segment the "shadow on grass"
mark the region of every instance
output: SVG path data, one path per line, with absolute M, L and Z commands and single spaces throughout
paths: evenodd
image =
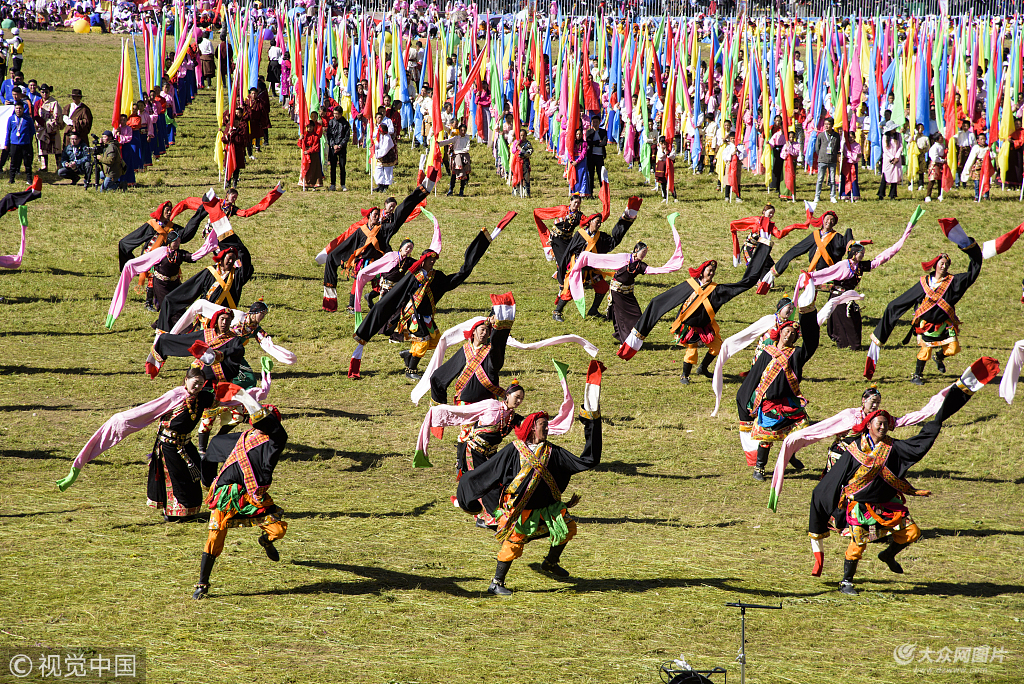
M 7 518 L 24 518 L 49 515 L 60 515 L 74 512 L 78 509 L 66 509 L 68 510 L 50 511 L 42 511 L 28 512 L 13 514 L 0 514 L 0 519 Z
M 711 587 L 725 592 L 749 595 L 770 599 L 779 597 L 794 598 L 803 598 L 819 596 L 828 593 L 827 590 L 804 592 L 782 592 L 744 587 L 738 584 L 741 580 L 734 578 L 618 578 L 614 577 L 602 578 L 570 578 L 563 580 L 557 580 L 560 585 L 546 589 L 524 590 L 528 593 L 535 594 L 562 592 L 584 593 L 597 592 L 642 593 L 673 588 L 700 588 Z M 540 563 L 532 563 L 528 566 L 533 570 L 542 574 Z
M 1000 584 L 989 582 L 909 582 L 915 586 L 908 588 L 883 589 L 887 593 L 908 595 L 937 596 L 966 596 L 993 597 L 1008 594 L 1024 594 L 1024 585 L 1016 584 Z M 863 584 L 889 584 L 888 580 L 874 579 L 864 579 Z
M 327 581 L 290 588 L 258 592 L 233 594 L 237 596 L 252 596 L 330 593 L 344 595 L 354 595 L 377 594 L 387 590 L 424 590 L 462 598 L 478 598 L 484 591 L 469 591 L 459 586 L 457 582 L 481 582 L 481 578 L 469 576 L 459 577 L 436 577 L 424 575 L 414 575 L 372 566 L 365 566 L 315 561 L 291 561 L 295 565 L 316 569 L 350 573 L 366 579 L 362 581 L 349 582 L 339 581 Z
M 615 525 L 627 523 L 654 525 L 661 525 L 680 528 L 691 529 L 727 528 L 745 523 L 745 520 L 734 520 L 703 524 L 689 524 L 680 522 L 676 519 L 662 518 L 635 518 L 626 516 L 614 518 L 590 517 L 574 517 L 580 524 L 602 524 Z
M 922 531 L 922 538 L 929 538 L 952 537 L 964 537 L 981 538 L 1000 535 L 1017 536 L 1024 536 L 1024 530 L 965 529 L 931 528 Z
M 49 374 L 72 375 L 98 375 L 107 376 L 130 375 L 136 375 L 138 371 L 106 372 L 101 372 L 88 368 L 77 367 L 73 368 L 57 367 L 51 368 L 37 367 L 33 367 L 21 365 L 14 366 L 0 365 L 0 375 L 7 374 Z
M 55 449 L 14 450 L 8 449 L 2 449 L 0 452 L 0 457 L 24 459 L 44 460 L 47 459 L 66 459 L 66 456 L 61 456 Z
M 1010 483 L 1014 481 L 988 477 L 973 477 L 965 476 L 964 472 L 940 469 L 924 469 L 919 471 L 913 471 L 909 476 L 916 478 L 933 478 L 985 483 Z
M 289 280 L 312 281 L 322 281 L 322 277 L 313 277 L 290 274 L 278 273 L 262 273 L 262 272 L 255 275 L 256 279 L 264 278 L 278 280 Z M 279 307 L 275 304 L 275 308 Z
M 347 472 L 364 472 L 381 464 L 385 458 L 403 456 L 403 454 L 395 453 L 380 454 L 375 453 L 343 451 L 329 448 L 318 448 L 296 443 L 289 443 L 288 448 L 284 456 L 284 460 L 297 461 L 327 461 L 337 457 L 346 458 L 354 462 L 352 466 L 343 469 Z
M 593 469 L 596 472 L 610 472 L 630 476 L 668 479 L 685 480 L 708 479 L 722 477 L 718 474 L 679 475 L 659 473 L 641 472 L 639 468 L 652 467 L 653 464 L 647 463 L 628 463 L 621 461 L 614 461 L 610 462 L 603 462 Z
M 316 511 L 298 512 L 286 511 L 285 519 L 325 519 L 352 518 L 359 519 L 420 517 L 436 506 L 440 500 L 434 500 L 420 505 L 408 511 L 395 511 L 380 513 L 374 513 L 359 511 L 348 511 L 320 512 Z
M 354 413 L 338 409 L 326 408 L 302 407 L 303 412 L 297 414 L 289 412 L 286 414 L 287 418 L 297 418 L 301 417 L 320 418 L 326 417 L 335 418 L 345 418 L 353 421 L 366 422 L 371 420 L 370 414 Z M 275 379 L 280 376 L 275 375 Z
M 51 405 L 32 404 L 30 405 L 0 405 L 0 411 L 24 411 L 47 410 L 56 410 L 69 411 L 73 410 L 90 411 L 95 409 L 74 409 L 72 405 L 68 404 L 62 405 Z

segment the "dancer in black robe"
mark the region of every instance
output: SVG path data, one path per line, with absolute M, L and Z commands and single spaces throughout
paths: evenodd
M 689 384 L 689 376 L 699 357 L 699 348 L 705 345 L 708 349 L 699 367 L 700 374 L 711 377 L 709 365 L 718 354 L 723 340 L 715 317 L 722 306 L 753 287 L 772 265 L 770 237 L 762 237 L 745 269 L 743 278 L 736 283 L 720 284 L 713 282 L 717 268 L 717 260 L 709 260 L 689 270 L 690 277 L 684 282 L 653 298 L 625 339 L 617 353 L 619 357 L 628 360 L 634 356 L 662 316 L 678 306 L 680 310 L 672 326 L 678 345 L 686 347 L 681 384 Z
M 394 315 L 399 314 L 397 332 L 412 341 L 411 349 L 400 354 L 405 362 L 405 373 L 407 378 L 418 381 L 421 377 L 416 371 L 421 358 L 437 345 L 441 335 L 436 322 L 436 308 L 441 299 L 467 279 L 492 242 L 515 216 L 517 212 L 508 212 L 489 235 L 484 229 L 475 237 L 466 250 L 463 265 L 457 273 L 450 275 L 433 268 L 439 255 L 432 250 L 426 250 L 405 276 L 383 297 L 364 319 L 353 336 L 357 345 L 350 362 L 349 377 L 358 379 L 364 345 L 375 335 L 383 330 Z
M 869 541 L 890 537 L 890 544 L 878 556 L 893 573 L 902 574 L 904 570 L 895 556 L 921 536 L 921 530 L 910 517 L 905 496 L 928 496 L 931 492 L 916 489 L 905 479 L 909 470 L 928 454 L 939 434 L 943 422 L 961 409 L 974 393 L 998 375 L 999 367 L 995 359 L 984 357 L 974 363 L 949 390 L 937 414 L 913 438 L 897 440 L 888 435 L 896 422 L 886 410 L 878 409 L 870 413 L 854 428 L 852 436 L 840 441 L 841 456 L 824 475 L 812 492 L 808 529 L 815 561 L 812 575 L 821 576 L 824 558 L 823 540 L 830 535 L 830 527 L 851 537 L 845 556 L 843 580 L 839 583 L 839 592 L 857 596 L 852 580 Z
M 210 485 L 210 493 L 205 502 L 211 511 L 208 536 L 201 557 L 199 581 L 195 586 L 193 599 L 201 599 L 208 594 L 212 570 L 216 559 L 222 552 L 228 529 L 236 527 L 259 526 L 262 531 L 258 541 L 271 561 L 279 561 L 280 555 L 273 543 L 285 536 L 287 524 L 283 519 L 283 511 L 267 492 L 272 484 L 274 471 L 287 444 L 288 435 L 281 421 L 281 414 L 274 405 L 266 405 L 251 414 L 251 430 L 214 437 L 210 442 L 203 464 L 203 483 Z M 219 474 L 213 477 L 218 462 L 224 462 Z

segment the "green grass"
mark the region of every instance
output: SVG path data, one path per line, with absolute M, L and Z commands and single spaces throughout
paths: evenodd
M 269 212 L 234 224 L 253 253 L 257 274 L 245 290 L 244 302 L 263 296 L 271 307 L 266 329 L 300 357 L 296 367 L 278 366 L 271 398 L 283 411 L 292 441 L 276 473 L 273 496 L 290 513 L 280 564 L 267 562 L 252 530 L 234 530 L 215 569 L 210 600 L 191 601 L 205 527 L 165 524 L 145 504 L 146 460 L 153 433 L 145 430 L 94 461 L 64 495 L 53 486 L 93 431 L 111 414 L 151 399 L 180 382 L 185 361 L 173 359 L 156 382 L 143 374 L 152 318 L 136 295 L 110 333 L 102 326 L 117 272 L 116 243 L 161 201 L 199 194 L 214 184 L 211 97 L 204 92 L 179 122 L 179 142 L 129 193 L 104 195 L 49 183 L 30 209 L 29 247 L 21 270 L 0 273 L 0 561 L 5 580 L 0 609 L 0 645 L 145 646 L 151 682 L 653 682 L 658 664 L 682 653 L 696 666 L 727 666 L 738 682 L 739 616 L 725 602 L 783 603 L 783 610 L 748 614 L 748 675 L 751 682 L 1015 682 L 1024 677 L 1024 580 L 1020 460 L 1021 401 L 1009 408 L 989 386 L 948 422 L 931 453 L 911 474 L 912 481 L 935 494 L 911 504 L 926 537 L 902 555 L 907 574 L 890 575 L 870 549 L 858 575 L 860 598 L 837 594 L 844 542 L 829 539 L 824 577 L 811 578 L 806 508 L 825 449 L 806 449 L 807 474 L 789 477 L 777 515 L 766 510 L 767 486 L 752 482 L 739 447 L 732 398 L 749 353 L 732 361 L 721 414 L 713 420 L 709 382 L 679 387 L 680 357 L 663 322 L 631 362 L 617 360 L 610 324 L 580 319 L 570 305 L 565 326 L 549 320 L 554 288 L 528 212 L 564 201 L 564 180 L 546 152 L 535 155 L 533 200 L 514 199 L 490 170 L 486 148 L 474 147 L 475 172 L 468 199 L 433 197 L 428 205 L 443 224 L 445 246 L 439 267 L 455 271 L 472 234 L 513 208 L 521 214 L 483 259 L 468 283 L 441 302 L 444 328 L 484 311 L 488 294 L 513 290 L 519 306 L 514 335 L 524 342 L 573 331 L 596 343 L 608 368 L 604 385 L 604 451 L 600 468 L 574 478 L 571 489 L 582 494 L 579 533 L 563 557 L 574 578 L 561 584 L 536 572 L 545 542 L 532 544 L 510 572 L 511 600 L 485 596 L 497 545 L 448 503 L 454 488 L 452 435 L 436 448 L 432 471 L 409 467 L 423 408 L 411 404 L 396 347 L 376 339 L 366 350 L 362 382 L 345 378 L 352 342 L 352 317 L 320 312 L 322 272 L 312 257 L 372 203 L 366 175 L 352 159 L 348 193 L 297 193 L 298 152 L 293 129 L 275 105 L 270 149 L 243 172 L 240 205 L 249 206 L 281 178 L 289 191 Z M 643 238 L 651 247 L 650 263 L 661 264 L 672 251 L 665 214 L 677 210 L 687 265 L 718 257 L 721 281 L 732 280 L 727 221 L 759 210 L 763 181 L 746 176 L 744 206 L 722 204 L 708 179 L 679 172 L 680 203 L 662 206 L 639 176 L 612 156 L 613 214 L 636 192 L 647 199 L 623 249 Z M 976 205 L 959 195 L 929 210 L 899 257 L 864 281 L 865 340 L 886 302 L 918 278 L 920 262 L 949 249 L 934 219 L 954 215 L 980 242 L 1019 223 L 1021 205 L 997 189 L 991 202 Z M 54 85 L 63 104 L 72 87 L 82 87 L 101 131 L 109 118 L 118 58 L 117 37 L 28 33 L 25 72 Z M 982 354 L 1004 360 L 1020 335 L 1020 246 L 985 263 L 981 278 L 959 306 L 965 350 L 949 368 L 957 373 Z M 863 388 L 863 354 L 840 352 L 826 338 L 802 385 L 816 420 L 856 404 Z M 523 410 L 555 409 L 560 398 L 550 356 L 571 363 L 571 388 L 579 394 L 587 357 L 574 347 L 546 353 L 509 352 L 506 376 L 518 375 L 529 392 Z M 915 348 L 885 348 L 878 376 L 887 407 L 896 414 L 919 407 L 943 384 L 930 365 L 926 387 L 909 385 Z M 969 666 L 968 671 L 921 673 L 893 664 L 893 649 L 906 642 L 924 649 L 989 646 L 1007 649 L 1004 662 Z M 914 201 L 837 206 L 843 226 L 874 240 L 871 256 L 900 235 Z M 745 294 L 718 317 L 726 337 L 772 309 L 782 289 L 766 297 Z M 636 292 L 643 305 L 681 276 L 642 277 Z M 400 196 L 411 188 L 416 158 L 404 151 L 394 190 Z M 9 215 L 0 230 L 0 253 L 16 251 L 16 221 Z M 401 231 L 426 246 L 430 226 L 421 218 Z M 800 204 L 779 206 L 779 226 L 802 217 Z M 557 442 L 579 450 L 583 435 L 578 427 Z M 801 175 L 797 193 L 807 198 L 812 181 Z M 963 270 L 967 260 L 956 251 L 953 270 Z M 878 186 L 863 174 L 866 197 Z M 797 273 L 780 279 L 790 293 Z

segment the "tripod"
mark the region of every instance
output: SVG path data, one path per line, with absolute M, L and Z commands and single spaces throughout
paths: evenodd
M 745 667 L 746 663 L 745 648 L 745 613 L 747 608 L 758 609 L 781 609 L 783 605 L 773 606 L 754 604 L 750 604 L 739 602 L 733 602 L 724 604 L 728 607 L 736 607 L 740 608 L 741 614 L 741 644 L 737 660 L 741 666 L 741 684 L 745 684 Z

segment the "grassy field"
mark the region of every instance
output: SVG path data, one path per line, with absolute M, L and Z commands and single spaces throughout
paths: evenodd
M 252 530 L 234 530 L 215 569 L 209 600 L 190 600 L 206 526 L 165 524 L 145 503 L 146 456 L 153 430 L 143 431 L 94 461 L 63 495 L 53 485 L 94 430 L 111 414 L 155 397 L 180 382 L 185 360 L 172 360 L 155 382 L 143 374 L 152 318 L 136 295 L 110 333 L 102 325 L 117 274 L 116 243 L 162 201 L 198 195 L 214 184 L 212 95 L 204 92 L 179 121 L 179 143 L 126 194 L 99 195 L 45 179 L 43 198 L 30 205 L 29 248 L 21 270 L 0 273 L 0 562 L 5 580 L 0 603 L 0 646 L 144 646 L 150 682 L 657 682 L 657 665 L 682 653 L 697 667 L 725 666 L 738 682 L 739 616 L 725 602 L 782 603 L 782 611 L 750 611 L 747 674 L 752 682 L 1019 682 L 1024 676 L 1024 543 L 1020 441 L 1022 403 L 1008 407 L 989 386 L 952 419 L 910 479 L 935 495 L 911 503 L 925 538 L 902 555 L 907 574 L 892 576 L 869 548 L 858 575 L 859 598 L 837 594 L 845 542 L 829 539 L 824 577 L 813 579 L 806 530 L 807 506 L 825 448 L 805 450 L 809 471 L 789 477 L 777 515 L 766 509 L 768 487 L 752 481 L 739 446 L 732 398 L 749 353 L 729 365 L 723 411 L 714 419 L 709 381 L 679 386 L 681 357 L 664 322 L 630 363 L 615 358 L 610 323 L 580 319 L 570 305 L 564 326 L 550 320 L 554 288 L 528 212 L 564 201 L 564 181 L 547 153 L 535 154 L 533 200 L 514 198 L 491 171 L 486 148 L 474 148 L 475 175 L 466 198 L 433 197 L 428 205 L 445 229 L 440 269 L 456 270 L 473 233 L 513 208 L 521 214 L 489 251 L 467 284 L 441 302 L 442 328 L 484 311 L 489 293 L 514 291 L 519 306 L 513 335 L 524 342 L 575 331 L 597 344 L 608 369 L 603 387 L 604 449 L 601 467 L 574 478 L 581 529 L 563 556 L 573 578 L 559 583 L 537 572 L 545 542 L 532 544 L 508 576 L 515 595 L 507 601 L 485 595 L 497 544 L 448 503 L 454 488 L 452 435 L 436 447 L 433 470 L 411 469 L 415 433 L 425 409 L 411 405 L 396 346 L 377 340 L 365 349 L 363 381 L 347 380 L 353 317 L 320 312 L 322 272 L 312 257 L 367 206 L 378 203 L 352 149 L 348 193 L 298 192 L 295 132 L 275 105 L 270 148 L 242 173 L 240 206 L 252 204 L 280 179 L 289 191 L 270 211 L 234 224 L 255 257 L 256 273 L 242 299 L 265 298 L 271 309 L 264 327 L 300 361 L 277 369 L 271 399 L 282 409 L 291 440 L 272 487 L 291 524 L 277 565 L 267 561 Z M 650 263 L 662 264 L 672 250 L 665 214 L 677 210 L 687 265 L 717 257 L 720 280 L 730 281 L 728 220 L 758 212 L 764 193 L 762 178 L 746 177 L 744 206 L 723 204 L 708 177 L 680 173 L 680 202 L 665 207 L 639 176 L 612 158 L 613 214 L 636 192 L 646 201 L 622 248 L 642 238 L 651 246 Z M 993 191 L 993 201 L 978 205 L 957 194 L 929 209 L 899 257 L 864 281 L 865 340 L 886 303 L 920 276 L 920 262 L 950 248 L 934 219 L 954 215 L 979 242 L 1001 234 L 1022 220 L 1015 194 Z M 26 76 L 53 84 L 62 104 L 80 86 L 102 132 L 111 110 L 118 56 L 117 37 L 27 33 Z M 981 278 L 961 304 L 964 352 L 950 364 L 956 374 L 982 354 L 1004 361 L 1021 332 L 1019 247 L 985 263 Z M 807 370 L 803 388 L 815 420 L 856 404 L 863 389 L 863 353 L 839 352 L 827 337 Z M 579 394 L 587 358 L 578 348 L 556 348 L 548 353 L 509 352 L 505 376 L 518 375 L 529 392 L 523 410 L 555 409 L 560 398 L 551 356 L 571 364 L 571 388 Z M 910 385 L 915 348 L 885 348 L 877 378 L 888 408 L 896 414 L 920 407 L 944 382 L 929 365 L 926 387 Z M 841 225 L 875 241 L 871 256 L 897 238 L 915 205 L 902 187 L 900 202 L 839 205 Z M 782 290 L 743 296 L 720 312 L 726 337 L 772 309 Z M 642 305 L 683 276 L 643 277 L 636 291 Z M 952 663 L 957 648 L 1005 649 L 993 662 Z M 416 157 L 404 151 L 393 191 L 400 197 L 412 187 Z M 9 215 L 0 231 L 0 254 L 17 251 L 16 220 Z M 892 652 L 905 643 L 934 660 L 897 666 Z M 430 225 L 420 218 L 401 231 L 425 247 Z M 783 226 L 803 216 L 800 204 L 784 204 L 776 220 Z M 557 442 L 578 450 L 584 441 L 579 427 Z M 801 175 L 797 193 L 807 198 L 811 180 Z M 791 269 L 780 282 L 790 293 L 797 274 Z M 871 197 L 878 185 L 865 173 L 864 194 Z M 954 253 L 954 272 L 966 268 L 966 257 Z

